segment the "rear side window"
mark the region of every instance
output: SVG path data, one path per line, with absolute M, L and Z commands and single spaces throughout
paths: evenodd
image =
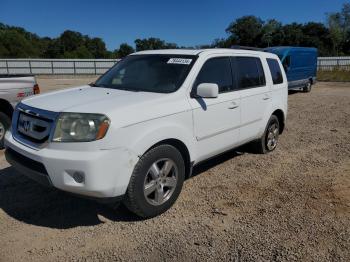
M 281 69 L 279 64 L 277 60 L 275 59 L 267 58 L 267 62 L 270 70 L 273 82 L 273 84 L 279 84 L 283 83 L 283 79 Z
M 229 92 L 233 90 L 233 85 L 231 68 L 230 59 L 227 57 L 219 57 L 217 58 L 212 58 L 205 62 L 200 71 L 197 77 L 195 87 L 202 83 L 214 83 L 218 85 L 219 89 L 219 93 Z
M 264 86 L 266 82 L 264 73 L 260 59 L 255 57 L 236 57 L 235 60 L 236 62 L 237 80 L 239 88 L 251 88 L 255 87 Z

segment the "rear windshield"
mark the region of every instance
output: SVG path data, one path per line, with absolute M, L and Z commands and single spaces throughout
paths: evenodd
M 94 86 L 108 88 L 131 91 L 137 91 L 163 93 L 170 93 L 176 91 L 183 83 L 194 63 L 197 57 L 195 56 L 181 55 L 132 55 L 127 57 L 118 63 L 109 71 L 98 79 L 94 85 Z

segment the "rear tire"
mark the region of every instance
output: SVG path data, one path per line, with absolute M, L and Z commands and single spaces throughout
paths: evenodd
M 1 112 L 0 113 L 0 149 L 3 149 L 4 147 L 4 140 L 6 131 L 10 128 L 11 124 L 11 119 L 5 114 Z
M 277 116 L 273 115 L 272 115 L 269 120 L 264 133 L 262 137 L 258 140 L 252 143 L 252 148 L 255 153 L 261 154 L 265 154 L 274 151 L 277 146 L 278 142 L 279 132 L 280 125 Z
M 156 216 L 163 213 L 173 205 L 177 199 L 181 191 L 185 176 L 185 164 L 181 153 L 173 146 L 164 144 L 156 147 L 145 153 L 140 159 L 136 165 L 130 180 L 126 195 L 124 202 L 125 206 L 132 212 L 141 217 L 148 218 Z
M 311 92 L 312 87 L 312 83 L 313 82 L 309 81 L 308 82 L 303 89 L 303 92 L 307 93 Z

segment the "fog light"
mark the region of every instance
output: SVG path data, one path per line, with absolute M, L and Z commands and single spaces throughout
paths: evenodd
M 79 171 L 77 171 L 73 173 L 73 179 L 78 183 L 83 183 L 84 181 L 84 173 Z

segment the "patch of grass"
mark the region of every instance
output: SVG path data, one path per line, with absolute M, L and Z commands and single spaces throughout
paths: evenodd
M 325 81 L 344 82 L 350 82 L 350 71 L 348 70 L 341 70 L 335 69 L 337 70 L 327 71 L 318 71 L 317 74 L 317 80 L 320 81 Z

